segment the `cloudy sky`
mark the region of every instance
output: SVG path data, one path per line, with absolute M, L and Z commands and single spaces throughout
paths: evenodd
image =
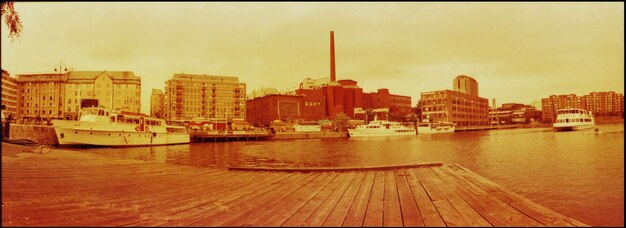
M 164 3 L 104 3 L 76 2 L 56 3 L 18 2 L 14 5 L 24 25 L 23 35 L 18 39 L 10 41 L 4 20 L 1 29 L 1 66 L 12 74 L 52 71 L 61 62 L 78 70 L 109 70 L 132 71 L 142 78 L 142 111 L 148 113 L 151 88 L 164 88 L 164 82 L 176 73 L 236 76 L 247 85 L 248 92 L 263 87 L 272 87 L 282 90 L 294 88 L 305 78 L 329 77 L 329 31 L 335 31 L 337 79 L 355 79 L 366 93 L 388 87 L 391 93 L 411 96 L 415 105 L 423 92 L 452 88 L 452 79 L 459 74 L 472 75 L 479 83 L 480 97 L 495 98 L 498 104 L 512 102 L 528 104 L 554 94 L 585 94 L 595 91 L 609 91 L 624 92 L 624 3 L 357 3 L 213 3 Z

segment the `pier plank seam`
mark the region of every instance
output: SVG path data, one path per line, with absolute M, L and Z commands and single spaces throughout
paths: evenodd
M 460 170 L 461 170 L 460 174 L 465 174 L 468 178 L 476 183 L 481 183 L 497 189 L 499 190 L 493 195 L 523 213 L 545 225 L 552 226 L 589 226 L 576 220 L 565 216 L 537 204 L 525 198 L 520 195 L 509 190 L 501 187 L 487 179 L 458 164 L 452 164 Z
M 395 171 L 385 171 L 385 188 L 383 208 L 383 226 L 388 227 L 393 227 L 404 226 L 400 205 L 395 174 Z
M 331 226 L 336 227 L 342 225 L 346 215 L 355 197 L 362 182 L 366 176 L 364 172 L 359 172 L 350 184 L 347 189 L 343 194 L 329 215 L 324 222 L 322 226 L 326 227 Z
M 345 181 L 349 177 L 349 173 L 339 173 L 337 178 L 336 178 L 329 184 L 304 205 L 300 208 L 288 219 L 283 223 L 279 226 L 292 227 L 301 226 L 320 206 L 323 202 L 325 200 L 331 195 L 333 191 L 339 187 L 341 183 Z
M 441 167 L 431 168 L 426 168 L 426 175 L 431 176 L 436 183 L 438 183 L 437 186 L 447 197 L 448 202 L 458 211 L 467 222 L 473 226 L 492 226 L 489 222 L 465 201 L 458 194 L 450 185 L 446 184 L 442 178 L 437 178 L 437 174 L 432 170 L 439 169 Z
M 202 205 L 198 207 L 193 211 L 182 218 L 170 221 L 158 225 L 171 226 L 184 226 L 199 221 L 208 216 L 216 214 L 223 211 L 229 210 L 233 207 L 238 205 L 246 201 L 273 189 L 281 185 L 285 181 L 289 180 L 294 175 L 274 175 L 274 178 L 269 181 L 265 180 L 265 181 L 249 184 L 244 191 L 237 191 L 230 195 L 216 201 L 211 204 Z
M 411 191 L 420 211 L 421 216 L 425 225 L 428 226 L 445 226 L 443 219 L 439 213 L 433 202 L 427 193 L 422 182 L 415 174 L 414 170 L 410 169 L 405 169 L 405 172 L 408 173 L 407 177 Z
M 290 204 L 289 200 L 296 200 L 300 197 L 299 194 L 309 189 L 319 183 L 328 180 L 331 175 L 328 173 L 320 173 L 316 174 L 310 174 L 315 176 L 313 179 L 307 182 L 293 190 L 285 194 L 275 201 L 270 204 L 267 204 L 262 207 L 262 209 L 255 211 L 244 220 L 240 220 L 233 224 L 237 226 L 251 226 L 262 223 L 266 221 L 266 216 L 276 216 L 275 211 L 280 211 L 285 204 Z
M 378 170 L 375 174 L 374 182 L 373 184 L 370 198 L 363 222 L 363 226 L 374 226 L 383 227 L 383 210 L 384 188 L 384 172 Z
M 206 205 L 213 204 L 217 201 L 224 198 L 229 197 L 233 191 L 240 193 L 247 191 L 250 185 L 249 181 L 264 179 L 272 175 L 267 173 L 262 174 L 252 175 L 247 178 L 237 178 L 237 180 L 232 182 L 226 182 L 218 186 L 213 186 L 213 188 L 208 188 L 203 191 L 211 193 L 208 195 L 200 195 L 194 194 L 199 188 L 193 189 L 187 194 L 180 194 L 185 200 L 178 200 L 178 198 L 174 198 L 169 202 L 173 201 L 182 206 L 174 207 L 170 207 L 166 210 L 160 210 L 146 216 L 148 217 L 159 218 L 151 224 L 136 224 L 139 225 L 159 225 L 174 220 L 179 219 L 178 217 L 184 216 L 191 211 L 192 211 Z M 164 205 L 168 205 L 170 203 L 165 201 Z M 210 185 L 215 183 L 206 183 Z
M 338 203 L 345 192 L 353 181 L 358 178 L 355 172 L 349 172 L 349 177 L 338 188 L 333 191 L 329 197 L 327 197 L 311 216 L 309 216 L 302 226 L 312 226 L 321 227 L 330 215 L 332 211 Z
M 375 173 L 370 171 L 371 172 L 367 172 L 366 176 L 360 188 L 355 197 L 355 201 L 353 202 L 343 223 L 342 226 L 347 226 L 352 227 L 356 226 L 359 227 L 363 225 L 365 214 L 367 208 L 371 193 L 375 175 Z
M 192 220 L 189 224 L 193 225 L 216 224 L 214 221 L 223 221 L 239 215 L 255 207 L 255 202 L 262 202 L 282 191 L 286 190 L 294 184 L 302 181 L 306 181 L 311 176 L 300 174 L 292 174 L 287 178 L 278 182 L 274 183 L 261 191 L 256 191 L 245 196 L 237 200 L 226 203 L 227 208 L 223 210 L 207 212 L 200 217 Z
M 488 198 L 487 195 L 475 195 L 467 188 L 465 188 L 464 183 L 459 182 L 442 168 L 442 169 L 434 171 L 441 176 L 443 180 L 453 187 L 460 196 L 485 219 L 494 226 L 540 226 L 541 224 L 529 218 L 523 214 L 494 198 Z
M 262 213 L 262 210 L 273 205 L 285 197 L 319 176 L 320 176 L 319 172 L 318 174 L 302 174 L 306 178 L 299 182 L 289 184 L 286 189 L 282 191 L 274 193 L 252 205 L 252 207 L 247 210 L 238 213 L 234 216 L 219 222 L 214 225 L 221 226 L 241 226 L 246 223 L 245 219 L 254 219 L 257 215 Z
M 272 213 L 269 209 L 266 213 L 269 216 L 260 216 L 264 221 L 258 224 L 261 226 L 270 226 L 275 227 L 279 226 L 284 223 L 287 219 L 291 218 L 298 210 L 311 200 L 323 189 L 336 178 L 337 178 L 338 174 L 336 173 L 330 173 L 328 176 L 318 182 L 312 182 L 310 186 L 306 186 L 291 194 L 291 198 L 284 200 L 284 203 L 275 205 L 278 210 Z
M 396 181 L 398 192 L 398 197 L 400 204 L 401 212 L 404 226 L 414 227 L 417 226 L 425 226 L 419 209 L 413 196 L 406 178 L 408 174 L 403 170 L 396 170 L 395 173 Z

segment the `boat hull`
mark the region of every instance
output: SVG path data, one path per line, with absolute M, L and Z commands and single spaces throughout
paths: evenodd
M 350 137 L 385 137 L 385 136 L 389 137 L 402 136 L 415 136 L 416 134 L 415 130 L 406 130 L 406 132 L 399 132 L 379 131 L 360 131 L 353 129 L 348 129 L 349 138 Z
M 555 124 L 554 124 L 553 127 L 554 131 L 560 132 L 561 131 L 577 131 L 582 130 L 593 129 L 595 126 L 595 124 L 576 125 Z
M 151 146 L 162 145 L 185 144 L 190 142 L 189 134 L 185 133 L 164 133 L 142 132 L 116 131 L 87 129 L 80 129 L 56 127 L 55 132 L 60 146 L 97 146 L 116 147 L 139 146 Z
M 418 134 L 428 134 L 447 133 L 454 133 L 455 129 L 454 127 L 448 128 L 438 128 L 434 129 L 430 127 L 418 127 Z

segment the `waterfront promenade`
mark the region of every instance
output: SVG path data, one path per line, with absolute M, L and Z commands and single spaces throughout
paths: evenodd
M 230 170 L 119 159 L 68 150 L 20 146 L 2 143 L 2 226 L 9 226 L 582 226 L 586 225 L 532 202 L 488 180 L 459 165 L 437 163 L 407 166 L 340 169 L 262 170 L 247 169 Z

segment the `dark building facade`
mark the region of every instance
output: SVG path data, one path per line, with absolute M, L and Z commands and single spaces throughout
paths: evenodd
M 433 122 L 440 121 L 451 121 L 460 127 L 475 126 L 484 126 L 489 125 L 489 112 L 488 99 L 460 92 L 449 90 L 442 90 L 438 91 L 425 92 L 421 93 L 421 98 L 418 105 L 421 109 L 421 120 L 428 119 Z
M 611 91 L 607 92 L 592 92 L 589 94 L 580 97 L 574 94 L 564 95 L 551 95 L 550 97 L 541 99 L 542 103 L 543 121 L 551 123 L 556 119 L 556 110 L 567 108 L 579 108 L 591 111 L 594 117 L 606 117 L 615 116 L 624 117 L 624 98 L 623 94 L 618 93 Z

